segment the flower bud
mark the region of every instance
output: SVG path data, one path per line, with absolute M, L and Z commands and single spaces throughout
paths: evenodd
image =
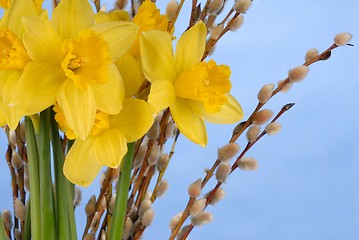
M 10 130 L 9 133 L 9 143 L 13 146 L 17 146 L 17 141 L 16 132 L 12 130 Z
M 175 124 L 173 121 L 171 121 L 167 123 L 165 131 L 165 137 L 166 139 L 171 138 L 174 136 Z
M 270 136 L 278 133 L 281 129 L 281 125 L 277 122 L 274 122 L 269 124 L 265 127 L 265 131 L 266 131 L 269 136 L 270 134 Z
M 96 225 L 97 225 L 100 218 L 100 214 L 101 213 L 97 212 L 95 213 L 89 228 L 91 230 L 95 229 Z
M 168 20 L 168 21 L 172 21 L 175 17 L 178 10 L 179 4 L 177 1 L 173 0 L 172 0 L 167 4 L 166 9 L 166 16 Z
M 138 214 L 140 217 L 148 210 L 152 207 L 152 203 L 151 200 L 147 199 L 142 201 L 138 210 Z
M 75 191 L 73 205 L 75 208 L 79 206 L 81 202 L 82 198 L 82 193 L 80 188 L 76 187 L 75 186 Z
M 83 240 L 95 240 L 96 238 L 95 237 L 95 233 L 91 232 L 89 233 L 87 233 L 83 238 Z
M 309 70 L 308 66 L 302 65 L 301 65 L 289 70 L 288 75 L 289 80 L 293 82 L 298 82 L 304 79 L 308 73 L 309 71 Z
M 197 199 L 190 208 L 189 213 L 190 211 L 190 215 L 192 215 L 192 216 L 197 214 L 203 211 L 206 205 L 206 201 L 208 201 L 204 198 L 200 199 Z
M 232 158 L 239 152 L 240 148 L 240 146 L 236 143 L 229 143 L 218 149 L 218 160 L 223 161 L 228 161 Z
M 275 85 L 273 84 L 267 84 L 263 86 L 259 92 L 257 96 L 258 100 L 260 103 L 264 103 L 269 102 L 267 101 L 271 98 L 274 88 Z
M 20 123 L 20 128 L 19 133 L 21 141 L 24 143 L 26 142 L 25 127 L 25 121 L 24 121 Z
M 231 24 L 229 27 L 229 30 L 233 32 L 240 28 L 243 24 L 244 23 L 244 19 L 243 15 L 239 15 Z
M 11 163 L 14 169 L 17 170 L 21 169 L 23 166 L 23 162 L 20 156 L 17 152 L 16 150 L 12 150 L 12 152 Z
M 257 125 L 261 125 L 268 121 L 272 118 L 273 114 L 273 112 L 272 111 L 268 109 L 264 109 L 257 112 L 254 116 L 252 120 L 252 123 Z
M 156 194 L 156 197 L 160 197 L 164 195 L 168 189 L 168 182 L 166 180 L 162 180 L 159 186 L 158 187 Z
M 256 170 L 258 167 L 258 162 L 252 157 L 243 157 L 238 163 L 238 167 L 242 170 L 249 171 Z
M 280 91 L 283 93 L 285 93 L 289 91 L 293 85 L 293 82 L 289 81 L 290 82 L 285 83 L 282 87 Z M 278 82 L 278 86 L 282 84 L 286 79 L 284 79 L 279 81 Z
M 114 207 L 116 199 L 116 193 L 114 193 L 111 197 L 111 198 L 108 204 L 108 210 L 112 215 L 113 213 Z
M 25 221 L 26 215 L 26 208 L 24 204 L 17 198 L 16 198 L 14 202 L 14 210 L 16 218 L 20 220 L 21 221 Z
M 10 211 L 8 210 L 4 210 L 2 213 L 2 220 L 4 224 L 4 226 L 7 230 L 11 231 L 13 226 L 12 215 Z
M 214 27 L 216 18 L 217 18 L 217 15 L 209 15 L 207 19 L 206 25 L 208 30 L 210 30 Z
M 14 234 L 15 240 L 21 240 L 22 238 L 22 233 L 19 229 L 15 229 L 14 232 Z
M 223 31 L 224 27 L 224 24 L 220 24 L 216 26 L 211 30 L 210 34 L 210 38 L 214 40 L 217 40 L 220 36 Z
M 133 223 L 131 219 L 132 218 L 127 217 L 125 223 L 124 229 L 123 231 L 123 235 L 122 239 L 126 240 L 127 239 L 129 238 L 131 229 L 133 227 Z
M 352 35 L 350 33 L 346 32 L 342 32 L 342 33 L 337 34 L 334 39 L 334 43 L 338 46 L 343 46 L 347 44 L 348 44 L 348 42 L 352 39 Z
M 153 221 L 154 217 L 154 211 L 151 207 L 151 209 L 146 210 L 143 214 L 141 218 L 141 221 L 143 225 L 147 227 L 150 226 Z
M 160 152 L 160 147 L 157 142 L 156 140 L 153 145 L 150 153 L 147 159 L 147 161 L 150 166 L 155 165 L 160 155 L 161 151 Z
M 188 190 L 188 195 L 192 198 L 197 198 L 201 193 L 202 188 L 201 187 L 202 179 L 200 178 L 193 183 L 189 185 Z
M 210 222 L 213 220 L 213 215 L 211 213 L 207 212 L 200 212 L 200 213 L 191 217 L 191 224 L 198 227 L 199 226 L 201 226 Z
M 177 235 L 177 239 L 176 237 L 177 240 L 183 240 L 181 239 L 186 240 L 188 239 L 186 238 L 187 239 L 183 239 L 184 235 L 185 234 L 187 230 L 190 225 L 187 225 L 183 226 L 180 230 Z
M 160 125 L 158 121 L 154 121 L 154 122 L 151 127 L 148 131 L 147 133 L 147 137 L 151 140 L 155 140 L 159 137 L 160 131 Z
M 229 163 L 225 162 L 221 162 L 219 166 L 217 168 L 216 173 L 216 177 L 217 181 L 222 183 L 225 182 L 230 173 L 231 169 L 231 167 Z
M 135 156 L 134 155 L 133 169 L 139 169 L 142 164 L 148 148 L 148 145 L 144 143 L 142 143 L 139 148 Z
M 180 212 L 178 213 L 174 216 L 171 218 L 169 226 L 171 230 L 175 229 L 175 228 L 180 220 L 183 214 L 183 212 Z
M 225 192 L 223 188 L 219 188 L 214 194 L 212 198 L 209 203 L 210 205 L 214 205 L 224 198 L 225 194 Z
M 310 61 L 319 55 L 319 53 L 317 49 L 316 48 L 312 48 L 310 49 L 306 52 L 305 59 L 306 62 Z
M 233 8 L 237 13 L 241 13 L 242 14 L 246 13 L 247 10 L 251 7 L 252 1 L 253 0 L 236 0 L 235 4 Z
M 105 196 L 103 197 L 102 198 L 100 202 L 100 205 L 103 210 L 106 210 L 107 208 L 107 202 Z
M 96 200 L 96 196 L 94 195 L 92 195 L 85 207 L 85 212 L 87 216 L 88 217 L 93 214 L 95 213 L 96 209 L 95 210 Z
M 223 5 L 223 0 L 212 0 L 209 4 L 207 10 L 209 14 L 215 14 L 220 10 Z
M 169 155 L 165 153 L 161 154 L 158 160 L 156 165 L 158 172 L 162 172 L 165 169 L 169 162 Z
M 258 136 L 260 131 L 260 127 L 256 125 L 252 125 L 248 130 L 246 135 L 247 139 L 247 141 L 251 143 L 256 141 L 256 140 Z

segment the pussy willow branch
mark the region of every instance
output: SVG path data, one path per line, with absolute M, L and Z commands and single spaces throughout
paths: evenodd
M 184 2 L 184 0 L 181 0 L 179 6 L 175 15 L 174 19 L 172 19 L 172 20 L 168 22 L 168 32 L 172 32 L 172 30 L 176 21 L 183 6 Z
M 217 39 L 209 39 L 206 45 L 205 52 L 204 51 L 204 56 L 202 58 L 202 62 L 209 54 L 209 53 L 214 46 L 222 37 L 224 35 L 228 32 L 230 27 L 232 24 L 240 14 L 236 12 L 234 15 L 224 28 Z M 230 13 L 229 14 L 230 16 Z
M 232 165 L 230 175 L 232 174 L 234 170 L 238 168 L 238 164 L 246 153 L 264 136 L 266 135 L 266 131 L 264 129 L 258 136 L 254 142 L 248 142 L 245 148 L 241 153 L 234 163 Z M 218 181 L 217 182 L 217 183 L 213 189 L 211 190 L 209 195 L 206 200 L 205 209 L 210 203 L 218 189 L 220 188 L 223 183 Z M 281 109 L 276 116 L 272 119 L 271 123 L 275 122 L 276 121 L 287 111 L 295 104 L 290 103 L 292 104 L 287 104 L 281 108 Z M 184 234 L 181 238 L 181 239 L 186 239 L 195 226 L 191 223 L 187 228 Z
M 252 123 L 253 116 L 267 103 L 258 103 L 256 107 L 252 113 L 246 121 L 239 124 L 237 126 L 234 130 L 231 138 L 229 142 L 235 142 L 242 134 Z M 191 199 L 189 199 L 181 218 L 178 223 L 176 227 L 172 231 L 169 239 L 173 240 L 178 233 L 181 227 L 189 215 L 189 209 L 191 205 L 195 202 Z M 318 61 L 322 60 L 326 60 L 331 53 L 331 51 L 338 46 L 334 44 L 317 56 L 309 61 L 306 61 L 303 65 L 308 66 Z M 219 162 L 218 158 L 211 168 L 207 173 L 201 185 L 202 189 L 212 176 L 215 170 L 218 166 L 220 162 Z M 273 92 L 269 100 L 279 92 L 280 92 L 286 83 L 290 82 L 288 78 L 280 84 Z M 235 18 L 233 16 L 232 20 Z M 206 57 L 204 55 L 203 59 Z
M 108 187 L 111 181 L 111 173 L 112 169 L 110 168 L 108 168 L 105 173 L 105 178 L 102 184 L 100 192 L 95 205 L 95 212 L 87 217 L 87 220 L 85 228 L 83 234 L 82 239 L 87 234 L 91 223 L 94 217 L 94 216 L 98 209 L 100 205 L 102 198 L 107 191 L 108 191 Z

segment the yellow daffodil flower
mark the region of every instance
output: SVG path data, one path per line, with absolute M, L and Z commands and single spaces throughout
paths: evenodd
M 84 140 L 89 134 L 95 121 L 97 109 L 108 114 L 116 114 L 120 112 L 124 96 L 124 89 L 123 82 L 114 62 L 131 47 L 135 39 L 138 27 L 130 22 L 115 21 L 94 25 L 94 14 L 88 0 L 62 0 L 53 12 L 51 22 L 46 19 L 38 17 L 28 17 L 23 19 L 25 30 L 23 37 L 23 43 L 32 61 L 27 64 L 22 75 L 17 84 L 11 105 L 20 108 L 27 115 L 31 115 L 43 110 L 57 102 L 65 114 L 67 123 L 77 136 Z
M 32 1 L 24 0 L 20 0 L 16 1 L 9 1 L 9 6 L 0 22 L 0 126 L 4 126 L 6 123 L 14 131 L 23 115 L 16 107 L 9 107 L 9 103 L 13 97 L 13 91 L 25 67 L 30 60 L 30 58 L 22 42 L 21 38 L 24 31 L 24 28 L 21 22 L 23 16 L 36 16 L 37 12 L 35 5 Z
M 202 146 L 207 145 L 207 135 L 204 120 L 214 123 L 233 123 L 238 121 L 242 118 L 243 114 L 241 107 L 237 101 L 229 93 L 231 88 L 229 67 L 225 65 L 217 65 L 214 61 L 204 62 L 200 62 L 204 52 L 207 30 L 204 22 L 199 22 L 183 34 L 178 41 L 175 56 L 173 53 L 171 40 L 171 36 L 168 32 L 154 30 L 143 33 L 141 39 L 140 45 L 144 75 L 151 83 L 151 89 L 147 100 L 159 111 L 169 107 L 173 118 L 180 131 L 190 140 Z
M 136 141 L 144 135 L 152 125 L 156 113 L 153 107 L 144 101 L 130 98 L 124 101 L 122 111 L 116 115 L 111 115 L 98 111 L 96 115 L 96 120 L 90 134 L 85 140 L 77 139 L 65 158 L 64 171 L 65 176 L 72 182 L 84 187 L 90 185 L 103 166 L 107 166 L 113 168 L 119 168 L 123 157 L 127 151 L 127 143 Z M 67 136 L 74 137 L 73 133 L 67 126 L 63 115 L 58 105 L 55 109 L 56 113 L 56 119 L 63 128 L 71 131 L 69 135 L 66 131 Z
M 159 30 L 166 31 L 168 27 L 168 20 L 166 16 L 160 14 L 160 10 L 157 8 L 155 3 L 150 0 L 145 0 L 141 5 L 138 10 L 138 11 L 132 20 L 133 23 L 140 27 L 136 37 L 135 42 L 131 49 L 124 55 L 118 60 L 117 65 L 124 80 L 126 97 L 130 97 L 134 96 L 145 81 L 145 78 L 142 72 L 142 68 L 140 58 L 140 39 L 141 33 L 147 31 L 156 29 Z

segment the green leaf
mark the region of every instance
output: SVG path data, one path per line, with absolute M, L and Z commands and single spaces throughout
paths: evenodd
M 76 226 L 74 213 L 73 200 L 74 198 L 72 190 L 74 188 L 73 184 L 69 182 L 66 178 L 63 173 L 64 155 L 61 142 L 57 124 L 54 117 L 55 115 L 53 111 L 51 111 L 51 140 L 53 152 L 54 164 L 55 185 L 56 193 L 55 195 L 56 199 L 56 218 L 57 222 L 58 232 L 59 239 L 77 239 L 76 230 Z
M 109 239 L 112 240 L 122 239 L 122 236 L 125 222 L 127 203 L 129 184 L 130 186 L 130 178 L 131 172 L 134 153 L 134 143 L 128 143 L 128 150 L 122 162 L 121 171 L 116 191 L 116 197 L 113 216 L 111 221 Z
M 39 169 L 39 156 L 36 138 L 32 121 L 29 117 L 25 117 L 25 128 L 28 159 L 29 179 L 31 192 L 30 195 L 31 207 L 30 205 L 31 217 L 31 231 L 32 239 L 40 239 L 41 233 L 41 223 L 40 212 L 41 212 L 40 205 L 41 207 L 40 200 L 40 193 L 39 176 L 40 178 Z

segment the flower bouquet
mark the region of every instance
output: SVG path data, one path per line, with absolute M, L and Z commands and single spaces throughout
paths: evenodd
M 169 1 L 163 14 L 152 1 L 115 1 L 113 10 L 102 9 L 100 1 L 70 0 L 53 1 L 53 9 L 49 12 L 39 0 L 1 1 L 4 12 L 0 25 L 1 60 L 0 65 L 0 123 L 4 128 L 8 141 L 6 160 L 10 171 L 14 218 L 9 210 L 3 210 L 0 231 L 0 239 L 140 239 L 154 219 L 154 204 L 168 189 L 168 182 L 164 179 L 175 152 L 180 134 L 195 144 L 206 147 L 208 140 L 205 123 L 235 124 L 228 142 L 219 148 L 211 167 L 206 170 L 203 177 L 193 181 L 188 187 L 188 200 L 183 209 L 169 221 L 170 230 L 169 239 L 187 239 L 193 229 L 212 221 L 212 214 L 206 210 L 209 205 L 214 205 L 224 197 L 223 185 L 231 174 L 240 170 L 255 170 L 258 164 L 255 158 L 247 156 L 247 152 L 264 136 L 277 134 L 282 126 L 277 122 L 295 103 L 287 103 L 277 112 L 264 108 L 271 99 L 306 77 L 310 65 L 330 58 L 333 50 L 340 46 L 350 45 L 351 34 L 344 32 L 336 35 L 332 44 L 321 53 L 313 48 L 307 51 L 304 63 L 290 69 L 286 77 L 276 84 L 266 84 L 258 91 L 256 107 L 245 120 L 241 105 L 232 94 L 231 67 L 209 58 L 224 35 L 232 34 L 243 25 L 243 16 L 252 5 L 252 0 L 237 0 L 233 4 L 222 0 L 209 0 L 203 3 L 193 0 L 188 15 L 188 27 L 178 34 L 175 27 L 183 10 L 184 1 Z M 87 188 L 102 171 L 99 189 L 88 201 L 85 208 L 87 218 L 80 235 L 76 225 L 75 212 L 81 201 L 81 187 Z M 246 144 L 242 151 L 237 140 L 244 137 Z M 211 189 L 206 193 L 201 193 L 205 187 Z

